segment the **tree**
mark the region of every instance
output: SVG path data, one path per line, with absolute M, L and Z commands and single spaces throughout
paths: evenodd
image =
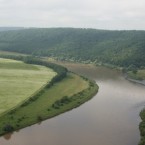
M 3 130 L 7 132 L 11 132 L 14 131 L 13 125 L 12 127 L 10 124 L 8 124 L 4 126 L 3 129 Z

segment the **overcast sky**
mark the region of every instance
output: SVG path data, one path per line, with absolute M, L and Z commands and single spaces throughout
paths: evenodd
M 140 29 L 145 30 L 145 0 L 0 0 L 0 26 L 14 26 L 37 27 L 76 27 L 87 28 L 108 29 Z

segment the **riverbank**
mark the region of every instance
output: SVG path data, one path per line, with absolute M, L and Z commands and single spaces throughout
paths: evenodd
M 90 99 L 96 94 L 98 90 L 98 86 L 92 82 L 88 80 L 71 73 L 68 73 L 66 78 L 65 78 L 61 81 L 56 83 L 52 88 L 46 89 L 44 93 L 35 101 L 25 106 L 21 106 L 15 109 L 15 112 L 11 111 L 8 113 L 0 117 L 0 135 L 2 135 L 8 132 L 14 131 L 31 125 L 42 121 L 46 119 L 51 118 L 55 116 L 60 114 L 77 107 L 79 106 Z
M 131 72 L 128 72 L 125 76 L 126 79 L 134 83 L 137 83 L 145 86 L 145 70 L 139 70 L 135 73 Z M 145 145 L 145 108 L 143 108 L 143 109 L 140 113 L 140 117 L 142 121 L 141 121 L 139 125 L 140 135 L 140 141 L 138 145 Z
M 144 121 L 142 121 L 140 124 L 140 128 L 139 126 L 140 130 L 141 134 L 144 134 L 143 135 L 143 136 L 141 135 L 141 140 L 139 144 L 140 145 L 145 145 L 145 111 L 144 109 L 143 111 L 141 111 L 140 115 L 142 119 L 144 118 Z M 71 70 L 74 66 L 78 66 L 77 69 L 78 67 L 77 71 L 79 72 L 79 66 L 81 67 L 85 67 L 85 64 L 78 63 L 74 63 L 62 62 L 57 62 L 57 63 L 66 67 L 69 69 L 71 68 Z M 127 80 L 133 83 L 142 84 L 140 85 L 145 85 L 145 81 L 143 80 L 138 80 L 132 79 L 127 76 L 127 74 L 123 74 L 123 77 Z M 89 69 L 93 69 L 90 67 L 94 64 L 87 64 L 87 66 L 90 66 Z M 115 68 L 116 69 L 114 70 L 118 70 L 119 73 L 120 71 L 120 75 L 122 75 L 120 69 Z M 108 68 L 112 69 L 110 70 L 115 69 L 113 68 L 107 67 Z M 53 62 L 55 61 L 50 60 Z M 139 124 L 135 125 L 138 126 L 138 125 Z M 139 142 L 135 143 L 138 144 L 138 143 Z M 94 72 L 94 69 L 93 70 Z M 139 112 L 138 113 L 139 115 Z
M 143 68 L 141 69 L 134 71 L 136 72 L 130 71 L 127 73 L 130 78 L 138 80 L 145 80 L 145 69 Z
M 145 109 L 143 109 L 140 113 L 140 117 L 142 121 L 141 121 L 139 126 L 140 134 L 141 138 L 140 141 L 138 145 L 145 145 Z
M 14 59 L 21 59 L 26 63 L 32 65 L 30 64 L 35 64 L 45 66 L 49 68 L 52 68 L 57 74 L 54 78 L 50 79 L 52 80 L 36 94 L 27 99 L 26 101 L 22 102 L 22 104 L 18 105 L 12 109 L 0 115 L 0 135 L 20 129 L 31 125 L 42 121 L 46 119 L 51 118 L 55 116 L 60 114 L 77 107 L 84 103 L 88 100 L 92 98 L 97 92 L 98 90 L 98 86 L 94 83 L 96 82 L 91 81 L 86 78 L 77 75 L 73 73 L 68 72 L 67 69 L 61 66 L 35 58 L 29 57 L 24 57 L 10 56 Z
M 129 81 L 134 82 L 132 83 L 137 83 L 145 86 L 145 80 L 138 80 L 130 78 L 127 76 L 124 77 Z

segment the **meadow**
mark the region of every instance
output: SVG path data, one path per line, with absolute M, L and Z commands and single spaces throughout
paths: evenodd
M 18 61 L 7 59 L 1 59 L 0 57 L 0 114 L 14 107 L 22 102 L 28 98 L 36 92 L 53 78 L 56 74 L 52 69 L 47 68 L 43 66 L 26 64 L 20 61 Z
M 128 76 L 133 79 L 140 80 L 145 80 L 145 69 L 141 69 L 139 70 L 135 73 L 131 72 L 132 71 L 128 72 Z

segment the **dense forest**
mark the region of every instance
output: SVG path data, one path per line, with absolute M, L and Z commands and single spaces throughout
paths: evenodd
M 6 31 L 0 32 L 0 50 L 16 52 L 35 55 L 40 56 L 49 56 L 58 58 L 62 60 L 82 61 L 100 63 L 107 63 L 119 66 L 128 67 L 133 66 L 138 68 L 143 66 L 145 66 L 145 56 L 144 58 L 145 50 L 145 31 L 116 31 L 104 30 L 90 29 L 68 28 L 34 28 L 32 29 L 27 29 L 11 31 Z

